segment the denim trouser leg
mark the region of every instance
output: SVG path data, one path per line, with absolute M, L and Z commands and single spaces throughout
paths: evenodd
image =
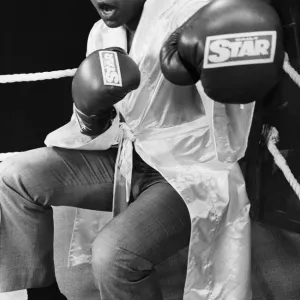
M 51 284 L 55 278 L 53 258 L 53 218 L 51 205 L 58 206 L 71 206 L 97 210 L 110 211 L 112 207 L 112 198 L 114 166 L 117 152 L 116 148 L 105 151 L 75 151 L 56 148 L 41 148 L 20 154 L 0 163 L 0 293 L 29 288 L 46 286 Z
M 93 244 L 93 256 L 92 263 L 96 284 L 99 289 L 101 300 L 162 300 L 163 298 L 155 267 L 166 259 L 185 247 L 189 244 L 191 226 L 189 213 L 185 204 L 179 195 L 160 174 L 146 165 L 134 169 L 132 184 L 134 202 L 123 212 L 106 225 L 98 235 Z
M 113 177 L 117 149 L 110 149 L 106 151 L 76 151 L 54 148 L 40 148 L 13 157 L 0 164 L 0 293 L 29 288 L 48 286 L 53 282 L 55 274 L 53 260 L 53 218 L 51 206 L 69 206 L 106 211 L 112 211 Z M 121 299 L 140 300 L 162 300 L 162 294 L 155 269 L 162 261 L 188 245 L 190 233 L 190 219 L 188 211 L 182 199 L 160 174 L 135 157 L 132 183 L 132 196 L 134 201 L 127 210 L 108 223 L 99 234 L 93 245 L 93 260 L 92 264 L 96 284 L 100 291 L 101 300 L 117 300 Z

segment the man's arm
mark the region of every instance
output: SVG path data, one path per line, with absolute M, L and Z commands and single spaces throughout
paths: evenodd
M 73 115 L 69 123 L 48 135 L 45 141 L 45 145 L 73 149 L 98 150 L 103 150 L 108 149 L 111 145 L 116 144 L 119 131 L 119 113 L 115 111 L 113 115 L 104 113 L 97 116 L 97 113 L 107 110 L 111 107 L 133 89 L 135 89 L 139 76 L 136 76 L 139 72 L 133 61 L 128 65 L 129 58 L 124 50 L 126 47 L 126 36 L 123 28 L 112 29 L 108 29 L 104 23 L 100 20 L 93 27 L 88 37 L 87 50 L 87 58 L 78 69 L 73 79 L 72 90 L 74 103 Z M 95 65 L 100 63 L 99 50 L 110 46 L 114 46 L 111 50 L 117 50 L 112 56 L 119 56 L 120 69 L 122 77 L 122 87 L 108 86 L 103 85 L 104 81 L 103 72 L 97 72 L 102 68 L 94 68 Z M 102 116 L 106 118 L 106 114 L 110 116 L 109 121 L 109 126 L 105 126 L 104 130 L 100 130 L 100 125 L 106 121 L 95 124 Z M 122 66 L 123 62 L 127 67 L 131 65 L 131 71 L 123 70 Z M 113 100 L 111 90 L 114 89 L 116 97 Z M 100 90 L 94 89 L 96 80 L 98 82 L 97 86 Z M 85 128 L 90 129 L 91 125 L 94 130 L 85 130 Z M 110 92 L 105 92 L 107 87 Z
M 189 7 L 183 10 L 190 13 L 184 16 L 189 18 L 183 23 L 179 22 L 177 27 L 163 46 L 161 53 L 161 60 L 162 72 L 169 81 L 182 86 L 195 84 L 200 94 L 208 116 L 214 117 L 215 133 L 216 141 L 221 160 L 236 161 L 242 157 L 246 147 L 255 101 L 262 101 L 266 94 L 272 90 L 281 78 L 284 54 L 282 28 L 280 20 L 275 10 L 264 0 L 213 0 L 198 10 L 194 11 L 192 6 L 199 1 L 193 0 Z

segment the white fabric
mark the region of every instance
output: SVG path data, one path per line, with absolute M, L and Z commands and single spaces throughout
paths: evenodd
M 87 150 L 107 150 L 113 145 L 117 144 L 118 142 L 120 131 L 119 132 L 120 122 L 120 117 L 118 112 L 109 129 L 102 134 L 96 137 L 91 137 L 80 133 L 80 126 L 74 112 L 75 107 L 73 104 L 73 113 L 71 119 L 69 123 L 52 132 L 48 134 L 44 142 L 47 147 L 59 147 L 68 149 Z

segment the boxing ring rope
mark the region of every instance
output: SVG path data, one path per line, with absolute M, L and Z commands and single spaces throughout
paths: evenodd
M 276 144 L 279 140 L 279 134 L 275 127 L 271 128 L 266 137 L 265 136 L 268 149 L 273 156 L 276 164 L 283 173 L 285 177 L 300 200 L 300 185 L 297 180 L 292 173 L 284 158 L 276 146 Z M 57 79 L 62 78 L 69 77 L 73 77 L 77 69 L 68 69 L 66 70 L 56 71 L 37 73 L 21 74 L 5 75 L 0 75 L 0 84 L 37 81 Z M 283 67 L 283 69 L 297 85 L 300 89 L 300 74 L 290 65 L 289 58 L 286 52 Z M 9 153 L 0 153 L 0 162 L 14 155 L 18 154 L 23 152 L 13 152 Z
M 279 136 L 278 132 L 276 128 L 272 127 L 268 133 L 267 138 L 266 136 L 267 145 L 268 149 L 273 156 L 276 164 L 281 170 L 283 173 L 285 177 L 300 200 L 300 186 L 297 180 L 292 173 L 286 162 L 286 161 L 276 146 L 276 144 L 279 140 Z
M 0 84 L 12 83 L 23 82 L 28 82 L 39 81 L 57 79 L 69 77 L 73 77 L 77 69 L 75 68 L 73 69 L 69 69 L 57 71 L 44 72 L 36 73 L 18 74 L 6 75 L 0 75 Z M 0 162 L 14 155 L 21 153 L 22 152 L 10 152 L 8 153 L 1 153 L 0 156 Z
M 0 75 L 0 83 L 3 84 L 8 83 L 25 82 L 38 81 L 47 80 L 58 79 L 66 77 L 73 77 L 77 69 L 68 69 L 66 70 L 58 71 L 54 71 L 38 73 L 19 74 L 7 75 Z

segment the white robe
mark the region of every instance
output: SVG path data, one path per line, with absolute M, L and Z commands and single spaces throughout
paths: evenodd
M 141 83 L 139 88 L 132 92 L 116 105 L 117 110 L 125 117 L 126 126 L 120 124 L 118 116 L 109 132 L 93 140 L 89 137 L 83 136 L 72 145 L 72 141 L 66 132 L 59 129 L 48 136 L 45 142 L 47 146 L 56 146 L 68 148 L 93 150 L 106 149 L 111 145 L 117 143 L 121 133 L 125 130 L 124 151 L 121 162 L 126 167 L 133 142 L 138 153 L 144 161 L 160 172 L 182 197 L 188 207 L 192 225 L 188 256 L 188 264 L 184 295 L 184 300 L 251 300 L 250 243 L 250 224 L 249 213 L 250 205 L 246 193 L 244 180 L 237 162 L 244 154 L 247 144 L 254 108 L 254 103 L 243 105 L 225 105 L 212 101 L 204 92 L 200 81 L 194 86 L 182 87 L 176 86 L 167 81 L 161 73 L 159 61 L 159 54 L 162 44 L 173 31 L 200 8 L 209 2 L 204 0 L 147 0 L 132 45 L 129 55 L 138 65 L 141 72 Z M 91 261 L 91 244 L 101 227 L 112 218 L 111 213 L 97 212 L 77 208 L 69 259 L 70 266 Z M 89 35 L 87 55 L 95 50 L 115 46 L 127 49 L 126 30 L 122 27 L 110 29 L 101 20 L 94 25 Z M 74 117 L 71 122 L 79 128 Z

